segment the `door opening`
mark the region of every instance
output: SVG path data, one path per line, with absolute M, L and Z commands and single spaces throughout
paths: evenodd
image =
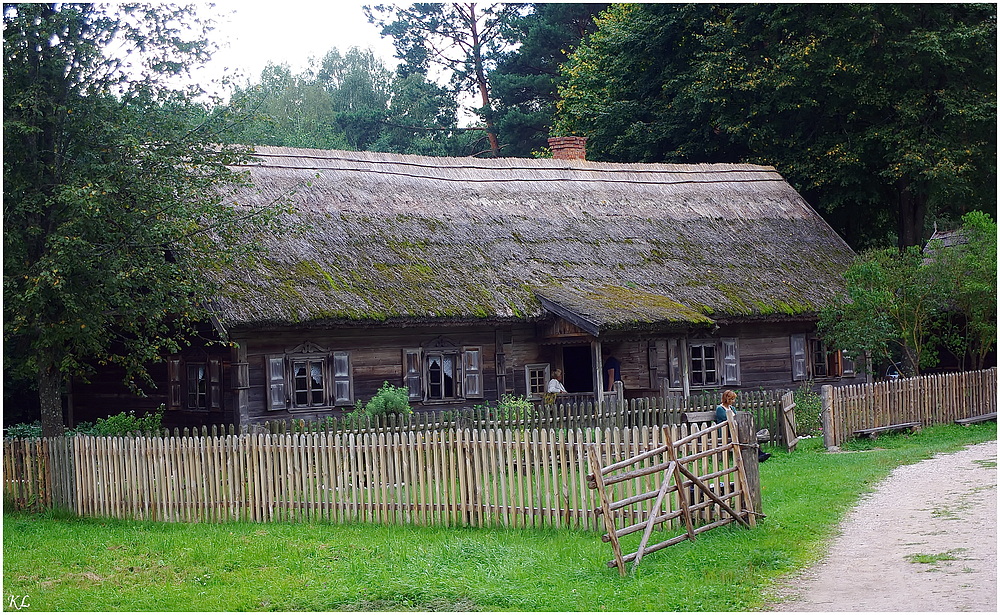
M 593 364 L 591 346 L 567 346 L 563 349 L 564 385 L 569 393 L 576 393 L 593 392 Z

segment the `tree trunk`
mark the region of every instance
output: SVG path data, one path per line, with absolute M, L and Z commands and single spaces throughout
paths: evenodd
M 902 250 L 909 246 L 923 245 L 923 230 L 927 207 L 927 198 L 925 194 L 915 193 L 908 182 L 901 180 L 897 182 L 897 195 L 898 207 L 897 211 L 898 225 L 898 238 L 897 245 Z
M 493 157 L 499 157 L 499 143 L 492 117 L 492 113 L 488 82 L 485 73 L 482 56 L 482 43 L 478 30 L 475 12 L 475 4 L 469 4 L 469 20 L 472 39 L 471 48 L 473 59 L 475 77 L 480 96 L 482 113 L 484 119 L 491 152 Z
M 37 380 L 41 414 L 42 430 L 42 437 L 53 437 L 62 436 L 65 431 L 63 415 L 61 390 L 62 380 L 61 374 L 52 366 L 39 368 Z

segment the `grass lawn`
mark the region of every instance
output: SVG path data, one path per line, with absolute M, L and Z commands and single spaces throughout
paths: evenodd
M 839 521 L 856 500 L 895 467 L 998 437 L 995 422 L 966 427 L 948 426 L 925 428 L 921 433 L 881 437 L 873 444 L 859 442 L 842 453 L 825 453 L 818 439 L 803 440 L 796 454 L 777 452 L 761 469 L 765 518 L 754 531 L 727 526 L 645 557 L 637 571 L 624 579 L 605 564 L 613 555 L 596 532 L 562 530 L 450 529 L 434 527 L 310 524 L 174 524 L 77 518 L 56 512 L 38 515 L 3 513 L 3 604 L 8 611 L 11 595 L 34 611 L 162 611 L 317 610 L 468 611 L 741 611 L 761 609 L 776 578 L 808 564 L 821 554 Z

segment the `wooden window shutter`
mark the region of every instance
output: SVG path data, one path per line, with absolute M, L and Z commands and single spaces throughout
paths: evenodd
M 421 354 L 419 349 L 404 349 L 402 359 L 404 384 L 408 390 L 410 401 L 421 401 L 423 398 L 422 385 L 422 375 L 423 371 L 421 363 Z
M 208 395 L 209 407 L 212 409 L 220 409 L 222 400 L 222 378 L 221 361 L 218 359 L 209 359 L 208 364 Z
M 849 354 L 844 351 L 840 351 L 842 370 L 842 377 L 854 377 L 856 374 L 856 367 L 854 359 Z
M 352 400 L 351 371 L 350 366 L 350 357 L 348 352 L 333 352 L 334 396 L 335 404 L 350 404 Z
M 738 347 L 738 342 L 737 338 L 721 338 L 722 350 L 722 373 L 721 384 L 726 385 L 738 385 L 740 382 L 740 371 Z
M 668 340 L 667 344 L 668 348 L 668 368 L 669 388 L 674 389 L 679 389 L 683 387 L 682 378 L 682 361 L 684 360 L 682 352 L 683 346 L 680 339 L 675 338 Z
M 167 360 L 168 374 L 168 410 L 180 410 L 182 405 L 181 398 L 182 394 L 181 381 L 181 359 L 176 356 L 172 356 Z
M 828 368 L 827 372 L 828 376 L 834 376 L 838 377 L 842 375 L 843 369 L 843 365 L 841 359 L 841 355 L 840 351 L 830 351 L 827 355 L 827 362 Z
M 807 352 L 808 346 L 805 334 L 795 334 L 790 336 L 791 348 L 792 370 L 792 377 L 793 381 L 800 381 L 808 379 L 807 361 Z
M 268 410 L 286 410 L 288 407 L 286 388 L 285 361 L 284 356 L 269 356 L 266 363 L 269 389 L 268 402 Z
M 463 353 L 464 392 L 466 398 L 479 398 L 483 397 L 483 382 L 481 360 L 481 348 L 464 348 Z

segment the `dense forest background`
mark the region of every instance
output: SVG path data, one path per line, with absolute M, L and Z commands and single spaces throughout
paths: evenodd
M 854 248 L 922 245 L 935 228 L 954 228 L 967 211 L 996 212 L 996 4 L 439 4 L 419 3 L 408 6 L 366 6 L 369 17 L 394 43 L 400 64 L 393 72 L 368 51 L 334 49 L 299 75 L 284 66 L 267 66 L 257 82 L 237 88 L 229 106 L 214 110 L 241 116 L 228 137 L 235 143 L 361 150 L 448 156 L 545 156 L 548 136 L 573 134 L 587 136 L 590 161 L 692 163 L 705 162 L 748 162 L 775 166 Z

